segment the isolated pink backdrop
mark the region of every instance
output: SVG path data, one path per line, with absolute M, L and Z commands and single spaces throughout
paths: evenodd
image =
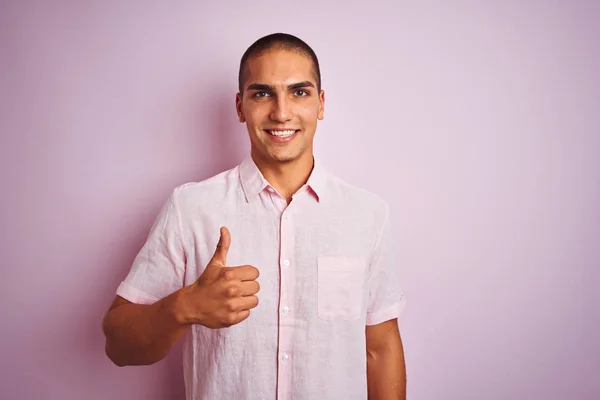
M 600 388 L 600 56 L 599 2 L 593 2 L 512 1 L 366 2 L 160 2 L 138 1 L 2 2 L 0 9 L 0 130 L 1 203 L 0 399 L 183 399 L 180 348 L 154 367 L 117 368 L 104 355 L 101 319 L 170 189 L 187 181 L 200 180 L 236 165 L 249 150 L 248 138 L 233 109 L 239 56 L 258 37 L 278 30 L 297 34 L 311 44 L 320 57 L 327 102 L 325 120 L 318 126 L 316 153 L 331 171 L 386 198 L 392 207 L 408 305 L 400 322 L 407 359 L 409 400 L 527 399 L 598 399 Z

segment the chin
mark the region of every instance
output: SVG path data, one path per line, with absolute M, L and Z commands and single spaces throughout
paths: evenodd
M 275 162 L 285 163 L 294 161 L 300 158 L 302 154 L 303 153 L 294 154 L 296 153 L 274 153 L 268 152 L 267 154 L 269 159 Z
M 298 156 L 290 155 L 271 155 L 271 157 L 270 157 L 273 161 L 285 163 L 283 162 L 290 162 L 295 160 L 299 158 Z

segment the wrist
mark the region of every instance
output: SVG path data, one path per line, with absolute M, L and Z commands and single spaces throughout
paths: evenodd
M 192 324 L 188 309 L 187 304 L 190 304 L 186 300 L 188 293 L 188 287 L 184 287 L 166 298 L 167 302 L 166 307 L 167 312 L 171 320 L 175 322 L 178 325 L 188 325 Z

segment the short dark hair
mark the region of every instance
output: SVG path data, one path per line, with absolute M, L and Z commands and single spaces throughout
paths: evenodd
M 309 57 L 313 63 L 313 71 L 316 81 L 318 91 L 320 92 L 321 88 L 321 77 L 318 59 L 314 51 L 309 45 L 299 38 L 293 35 L 285 33 L 273 33 L 257 40 L 246 50 L 241 59 L 238 77 L 239 92 L 243 94 L 243 86 L 244 80 L 247 74 L 247 62 L 252 57 L 259 56 L 270 50 L 285 50 L 299 53 Z

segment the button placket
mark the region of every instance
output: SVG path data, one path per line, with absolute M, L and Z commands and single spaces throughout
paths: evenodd
M 280 220 L 280 281 L 280 285 L 279 308 L 280 312 L 279 323 L 279 333 L 278 350 L 279 354 L 278 373 L 278 398 L 283 399 L 287 399 L 291 395 L 292 373 L 291 375 L 294 326 L 294 317 L 289 306 L 295 297 L 295 269 L 292 268 L 294 261 L 295 242 L 293 220 L 291 217 L 290 206 L 286 205 L 283 209 Z

